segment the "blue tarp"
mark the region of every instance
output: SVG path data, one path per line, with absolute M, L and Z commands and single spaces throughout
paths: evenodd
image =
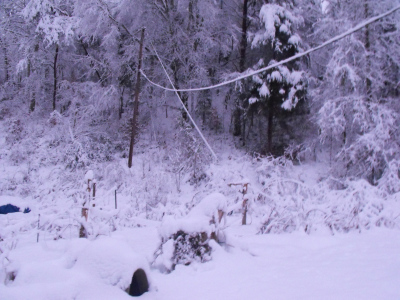
M 7 205 L 0 206 L 0 214 L 6 214 L 11 213 L 20 212 L 20 208 L 11 204 L 7 204 Z M 31 210 L 29 208 L 25 208 L 24 211 L 24 213 L 29 213 Z

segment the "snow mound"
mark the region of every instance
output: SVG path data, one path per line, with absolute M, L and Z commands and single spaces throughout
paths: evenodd
M 131 282 L 133 273 L 140 268 L 141 268 L 149 275 L 148 266 L 146 259 L 134 253 L 129 245 L 126 243 L 105 237 L 101 237 L 90 243 L 78 256 L 75 267 L 83 271 L 88 273 L 93 277 L 97 277 L 104 283 L 108 285 L 116 286 L 124 290 L 128 288 Z
M 109 237 L 100 237 L 92 242 L 86 239 L 62 240 L 35 244 L 19 248 L 9 252 L 7 260 L 3 258 L 4 270 L 0 270 L 0 280 L 4 285 L 0 284 L 0 299 L 26 299 L 27 295 L 32 299 L 50 300 L 57 299 L 97 299 L 130 299 L 129 295 L 125 291 L 129 288 L 134 272 L 140 268 L 144 270 L 148 278 L 150 273 L 147 260 L 135 253 L 129 245 L 122 241 Z
M 222 193 L 212 193 L 204 198 L 198 205 L 193 208 L 184 219 L 176 220 L 171 217 L 166 217 L 159 230 L 161 237 L 161 244 L 155 254 L 154 266 L 165 272 L 169 272 L 175 269 L 175 266 L 179 264 L 188 265 L 195 261 L 200 262 L 206 262 L 211 260 L 212 247 L 208 244 L 213 240 L 219 241 L 225 236 L 220 233 L 221 218 L 226 216 L 227 199 Z
M 167 239 L 180 230 L 189 233 L 204 232 L 210 235 L 218 229 L 220 224 L 219 220 L 220 218 L 219 211 L 223 212 L 225 217 L 225 215 L 227 204 L 227 199 L 223 194 L 215 192 L 207 196 L 196 206 L 189 212 L 187 216 L 181 219 L 177 220 L 169 216 L 164 219 L 159 230 L 160 234 L 163 239 Z

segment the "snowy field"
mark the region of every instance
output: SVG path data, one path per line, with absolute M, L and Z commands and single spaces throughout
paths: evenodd
M 337 179 L 327 175 L 327 167 L 321 164 L 294 165 L 289 161 L 278 159 L 254 159 L 238 153 L 221 155 L 219 164 L 212 164 L 204 170 L 205 179 L 197 183 L 190 182 L 188 174 L 181 176 L 172 172 L 164 165 L 162 152 L 135 156 L 135 165 L 144 167 L 128 169 L 124 160 L 104 167 L 100 165 L 88 173 L 81 170 L 69 173 L 58 167 L 30 169 L 28 165 L 14 166 L 4 158 L 0 167 L 1 188 L 0 205 L 11 203 L 23 209 L 29 206 L 32 212 L 0 215 L 0 300 L 104 300 L 132 299 L 125 290 L 129 287 L 134 272 L 139 268 L 146 270 L 150 283 L 150 291 L 142 295 L 140 299 L 219 299 L 387 299 L 400 299 L 400 239 L 399 222 L 400 208 L 399 193 L 386 193 L 362 180 Z M 203 208 L 224 209 L 229 213 L 221 229 L 227 240 L 220 245 L 211 240 L 211 260 L 204 263 L 194 262 L 188 266 L 179 265 L 170 273 L 163 272 L 153 263 L 163 235 L 171 229 L 165 226 L 165 216 L 179 221 L 195 218 L 206 196 L 213 192 L 222 193 L 226 199 L 224 205 L 212 199 L 210 205 Z M 81 208 L 87 197 L 87 173 L 99 181 L 95 208 L 90 206 L 88 223 L 81 218 Z M 250 183 L 248 191 L 248 225 L 241 226 L 241 212 L 243 196 L 240 183 Z M 89 239 L 78 238 L 80 224 L 85 225 L 89 233 Z M 114 204 L 114 190 L 118 188 L 118 209 Z
M 139 266 L 147 271 L 150 282 L 150 292 L 143 295 L 141 299 L 400 299 L 400 235 L 397 230 L 381 229 L 377 228 L 361 233 L 354 232 L 334 235 L 324 234 L 307 235 L 301 232 L 279 235 L 256 235 L 257 228 L 251 225 L 245 226 L 236 225 L 240 220 L 232 217 L 227 219 L 230 226 L 226 229 L 227 243 L 223 246 L 213 243 L 212 260 L 206 263 L 193 263 L 187 267 L 179 265 L 169 274 L 163 274 L 159 270 L 150 268 L 150 263 L 153 259 L 153 254 L 159 244 L 158 223 L 144 220 L 136 220 L 142 227 L 117 231 L 108 237 L 100 237 L 93 241 L 75 238 L 55 241 L 43 239 L 36 243 L 36 234 L 25 235 L 17 248 L 8 253 L 8 259 L 13 262 L 6 269 L 15 273 L 15 281 L 6 280 L 4 270 L 1 273 L 0 298 L 4 300 L 31 299 L 68 299 L 83 300 L 90 299 L 103 300 L 132 298 L 121 289 L 128 284 L 133 273 Z M 8 214 L 0 218 L 9 218 Z

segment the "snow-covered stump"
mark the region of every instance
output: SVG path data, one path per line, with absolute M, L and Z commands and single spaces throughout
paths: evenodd
M 154 265 L 164 271 L 169 272 L 175 269 L 175 266 L 179 264 L 188 265 L 194 261 L 197 261 L 202 263 L 211 260 L 212 247 L 209 243 L 213 240 L 218 243 L 226 242 L 222 229 L 222 220 L 225 220 L 227 202 L 225 196 L 219 193 L 213 193 L 202 200 L 198 205 L 193 208 L 185 218 L 177 220 L 170 217 L 165 219 L 160 227 L 161 244 L 155 255 Z

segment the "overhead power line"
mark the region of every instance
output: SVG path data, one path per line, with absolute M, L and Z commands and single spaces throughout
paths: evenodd
M 199 128 L 192 117 L 185 105 L 181 97 L 175 88 L 175 87 L 164 65 L 155 48 L 153 44 L 152 43 L 152 47 L 156 55 L 160 62 L 165 73 L 173 88 L 173 90 L 176 94 L 181 103 L 183 108 L 191 121 L 201 137 L 209 150 L 213 156 L 215 160 L 215 161 L 219 161 L 215 153 L 209 144 Z
M 307 55 L 331 44 L 344 38 L 381 19 L 384 18 L 400 9 L 400 5 L 387 12 L 377 16 L 369 19 L 361 23 L 349 30 L 335 37 L 316 47 L 303 52 L 281 61 L 260 69 L 258 70 L 249 72 L 231 80 L 224 81 L 218 84 L 204 87 L 193 88 L 187 89 L 172 89 L 161 85 L 156 83 L 149 79 L 147 75 L 142 71 L 141 72 L 144 77 L 153 85 L 157 87 L 167 91 L 178 92 L 187 92 L 202 91 L 221 87 L 241 80 L 258 74 L 272 69 Z M 157 55 L 161 63 L 162 63 L 160 57 Z

